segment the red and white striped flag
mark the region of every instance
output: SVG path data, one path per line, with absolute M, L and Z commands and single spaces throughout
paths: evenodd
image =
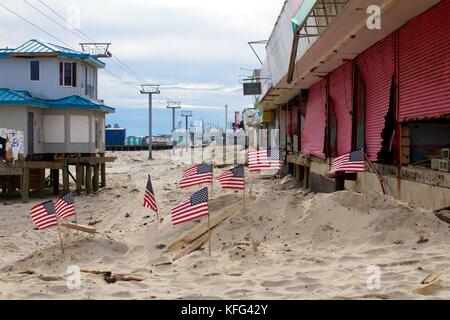
M 173 225 L 176 225 L 191 221 L 196 220 L 209 215 L 208 202 L 208 191 L 207 187 L 206 187 L 195 193 L 181 204 L 172 209 L 172 221 Z
M 251 149 L 249 153 L 249 168 L 250 172 L 259 172 L 263 170 L 281 170 L 282 161 L 281 160 L 281 153 L 279 148 L 262 148 L 258 150 Z
M 54 206 L 52 201 L 48 201 L 43 203 L 42 203 L 31 208 L 31 218 L 33 222 L 37 225 L 39 230 L 43 230 L 57 225 L 57 220 L 56 218 Z
M 244 190 L 244 165 L 240 165 L 236 167 L 225 172 L 218 177 L 217 178 L 223 189 L 240 190 Z
M 144 199 L 144 207 L 152 209 L 154 212 L 158 213 L 158 210 L 152 185 L 150 176 L 148 176 L 148 180 L 145 192 Z
M 364 153 L 362 149 L 351 152 L 337 158 L 333 161 L 330 173 L 343 172 L 348 172 L 353 173 L 360 172 L 364 172 L 365 170 Z
M 199 165 L 195 165 L 187 169 L 184 173 L 179 184 L 180 188 L 187 188 L 203 184 L 212 184 L 213 180 L 213 169 L 212 164 L 201 164 Z
M 76 214 L 75 210 L 73 193 L 69 192 L 60 197 L 55 204 L 55 212 L 57 217 L 62 218 L 64 219 L 75 215 Z

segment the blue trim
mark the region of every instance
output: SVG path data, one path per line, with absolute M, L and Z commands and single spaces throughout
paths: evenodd
M 92 101 L 79 96 L 70 96 L 65 98 L 54 100 L 41 99 L 32 97 L 27 91 L 14 91 L 0 87 L 0 106 L 27 106 L 48 109 L 72 109 L 95 110 L 102 111 L 106 113 L 115 113 L 115 108 L 110 107 L 103 104 Z

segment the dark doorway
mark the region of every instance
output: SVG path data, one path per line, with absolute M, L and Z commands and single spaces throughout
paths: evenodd
M 34 113 L 32 112 L 28 112 L 27 134 L 28 146 L 28 155 L 34 154 Z

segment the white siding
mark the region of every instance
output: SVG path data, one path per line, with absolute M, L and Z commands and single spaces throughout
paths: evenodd
M 0 88 L 7 88 L 13 90 L 25 90 L 30 92 L 32 96 L 47 99 L 59 99 L 73 95 L 77 95 L 88 98 L 86 94 L 85 73 L 85 65 L 82 61 L 77 60 L 54 58 L 22 59 L 14 58 L 2 58 L 0 61 Z M 59 77 L 59 61 L 73 62 L 77 62 L 77 87 L 68 87 L 60 86 Z M 40 61 L 40 81 L 31 81 L 30 72 L 30 61 Z M 96 83 L 96 69 L 88 65 L 89 74 L 88 78 L 89 84 L 94 86 L 94 92 L 97 92 Z

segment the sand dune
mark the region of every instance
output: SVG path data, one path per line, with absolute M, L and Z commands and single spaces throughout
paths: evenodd
M 170 152 L 156 152 L 154 162 L 146 161 L 144 152 L 116 153 L 118 161 L 108 167 L 108 188 L 95 195 L 75 197 L 79 221 L 84 224 L 93 219 L 102 221 L 95 226 L 103 233 L 93 236 L 64 231 L 65 255 L 60 252 L 57 230 L 35 231 L 28 212 L 36 202 L 25 205 L 8 200 L 0 206 L 0 299 L 247 299 L 449 299 L 450 235 L 449 225 L 439 220 L 431 213 L 378 194 L 361 195 L 349 192 L 316 195 L 300 193 L 293 186 L 281 188 L 279 179 L 263 179 L 257 175 L 248 175 L 247 189 L 252 189 L 252 203 L 248 202 L 246 210 L 240 207 L 231 218 L 219 225 L 212 233 L 212 257 L 206 247 L 170 264 L 171 255 L 163 255 L 164 248 L 200 223 L 195 222 L 173 227 L 168 212 L 196 189 L 178 190 L 176 185 L 185 165 L 171 162 Z M 66 284 L 65 271 L 71 264 L 87 269 L 97 269 L 142 276 L 146 279 L 141 282 L 122 282 L 107 284 L 100 275 L 83 274 L 80 290 L 69 290 Z M 157 222 L 155 216 L 141 206 L 147 174 L 151 174 L 161 213 L 162 222 Z M 210 208 L 212 217 L 242 199 L 240 194 L 222 191 L 216 183 Z M 421 286 L 421 281 L 430 274 L 441 272 L 443 287 L 428 296 L 414 294 L 413 290 Z M 370 290 L 367 286 L 368 268 L 373 265 L 379 266 L 381 273 L 381 289 Z M 27 268 L 37 273 L 28 275 L 16 273 Z

